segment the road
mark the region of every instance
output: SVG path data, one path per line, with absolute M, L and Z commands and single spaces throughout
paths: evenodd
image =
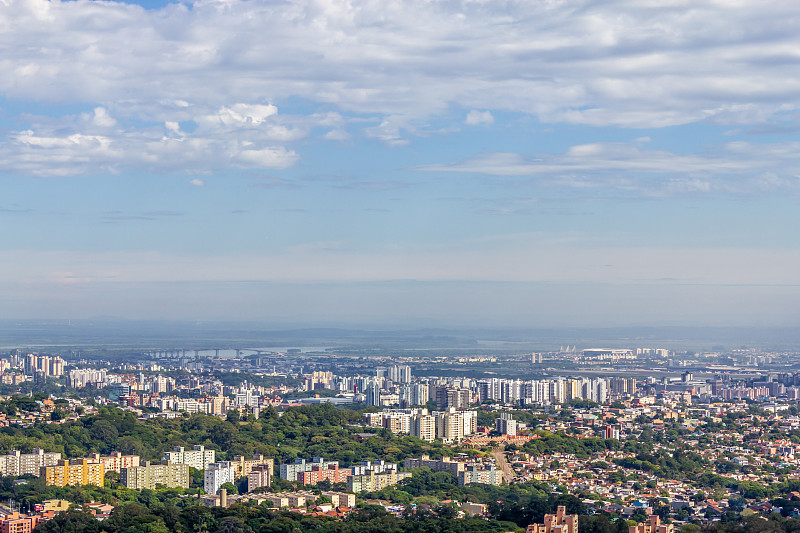
M 496 466 L 503 471 L 504 478 L 508 483 L 514 478 L 514 474 L 511 468 L 506 459 L 505 454 L 505 444 L 502 444 L 496 448 L 491 452 L 496 461 Z

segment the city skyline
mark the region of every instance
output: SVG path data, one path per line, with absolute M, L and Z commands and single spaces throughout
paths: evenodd
M 800 310 L 800 249 L 795 212 L 800 172 L 798 125 L 798 7 L 790 3 L 682 2 L 357 3 L 224 1 L 172 2 L 114 2 L 10 0 L 0 5 L 2 56 L 0 88 L 0 251 L 1 318 L 82 318 L 102 316 L 189 320 L 261 320 L 275 323 L 533 326 L 710 325 L 795 326 Z

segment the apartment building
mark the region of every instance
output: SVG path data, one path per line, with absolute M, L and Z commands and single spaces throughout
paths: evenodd
M 35 449 L 29 454 L 23 454 L 17 450 L 13 450 L 7 455 L 0 456 L 0 475 L 5 476 L 19 476 L 29 474 L 36 476 L 40 476 L 42 467 L 56 465 L 61 458 L 61 453 L 57 452 L 45 452 L 40 449 Z
M 503 472 L 492 465 L 482 466 L 484 465 L 467 465 L 458 475 L 458 484 L 461 486 L 474 483 L 493 485 L 498 485 L 502 484 L 503 478 Z
M 629 527 L 629 533 L 673 533 L 674 528 L 673 524 L 661 524 L 659 515 L 651 515 L 649 521 L 639 525 Z
M 410 435 L 415 436 L 421 439 L 432 443 L 436 437 L 436 420 L 433 416 L 425 414 L 420 414 L 418 415 L 413 415 L 411 419 L 410 430 Z
M 531 524 L 526 529 L 526 533 L 578 533 L 578 515 L 566 515 L 566 506 L 558 506 L 556 514 L 545 514 L 543 524 Z
M 408 470 L 412 468 L 427 467 L 436 472 L 448 472 L 458 477 L 459 473 L 464 470 L 465 463 L 451 460 L 449 457 L 444 457 L 440 460 L 431 460 L 428 455 L 423 455 L 419 458 L 406 458 L 404 462 L 404 467 Z
M 323 491 L 322 494 L 330 499 L 333 506 L 336 507 L 344 506 L 345 507 L 354 507 L 356 503 L 356 498 L 355 494 L 349 493 L 338 492 L 328 491 L 329 492 Z
M 235 469 L 230 462 L 224 462 L 220 462 L 208 464 L 204 474 L 204 489 L 207 494 L 217 494 L 221 486 L 226 483 L 235 483 Z
M 395 484 L 404 479 L 411 476 L 411 472 L 398 472 L 395 470 L 389 470 L 382 473 L 375 473 L 373 470 L 365 474 L 348 476 L 347 481 L 347 490 L 355 493 L 364 492 L 373 492 Z
M 148 460 L 145 464 L 122 468 L 120 479 L 121 483 L 128 488 L 137 490 L 148 489 L 154 490 L 160 485 L 167 487 L 176 487 L 189 488 L 190 478 L 189 466 L 185 464 L 152 464 Z
M 120 473 L 124 467 L 125 468 L 136 467 L 140 465 L 140 456 L 136 455 L 124 455 L 120 452 L 114 452 L 109 456 L 105 457 L 101 457 L 100 454 L 90 454 L 90 461 L 97 462 L 103 464 L 105 471 L 114 471 Z
M 235 474 L 236 478 L 246 477 L 256 466 L 266 465 L 269 467 L 270 475 L 273 475 L 274 471 L 274 460 L 271 458 L 267 458 L 260 454 L 255 454 L 249 459 L 239 455 L 235 456 L 231 463 L 235 469 Z
M 289 481 L 297 481 L 297 477 L 300 472 L 310 471 L 314 465 L 324 469 L 339 465 L 337 461 L 326 461 L 320 457 L 314 457 L 311 462 L 306 462 L 306 460 L 301 458 L 295 459 L 293 463 L 285 464 L 280 465 L 280 478 Z
M 262 487 L 268 487 L 271 485 L 273 472 L 269 465 L 264 464 L 256 466 L 247 474 L 248 484 L 248 492 L 251 492 L 256 489 Z
M 172 452 L 164 452 L 162 460 L 167 464 L 185 464 L 198 470 L 205 470 L 209 464 L 214 463 L 215 459 L 215 450 L 207 450 L 201 445 L 195 445 L 191 450 L 187 450 L 183 447 L 174 447 Z
M 348 476 L 352 474 L 352 469 L 340 469 L 338 464 L 333 464 L 326 468 L 316 465 L 312 466 L 311 470 L 304 471 L 297 473 L 297 481 L 303 485 L 314 485 L 326 479 L 332 483 L 346 482 Z
M 46 466 L 42 468 L 42 473 L 47 485 L 64 486 L 75 486 L 92 485 L 103 487 L 105 471 L 103 465 L 98 462 L 92 462 L 88 459 L 82 457 L 81 459 L 63 460 L 58 461 L 58 464 L 53 466 Z

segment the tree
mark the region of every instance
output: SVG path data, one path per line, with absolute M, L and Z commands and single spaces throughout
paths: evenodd
M 228 482 L 221 485 L 219 489 L 226 489 L 228 494 L 238 494 L 238 491 L 236 487 L 233 483 Z
M 239 517 L 233 516 L 229 516 L 220 520 L 219 526 L 216 531 L 216 533 L 246 533 L 252 531 L 249 527 L 245 525 Z
M 71 510 L 56 515 L 53 519 L 42 523 L 35 528 L 36 533 L 100 533 L 100 524 L 94 516 L 77 510 Z
M 117 428 L 110 422 L 103 419 L 95 421 L 92 425 L 91 430 L 92 437 L 97 440 L 105 442 L 111 447 L 118 436 Z

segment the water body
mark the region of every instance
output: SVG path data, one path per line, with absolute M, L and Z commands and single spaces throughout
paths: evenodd
M 243 348 L 238 351 L 241 356 L 248 356 L 255 355 L 260 352 L 266 355 L 271 352 L 274 353 L 286 353 L 290 350 L 298 350 L 302 353 L 309 353 L 324 352 L 332 347 L 316 346 L 280 346 L 278 347 Z M 197 352 L 200 357 L 217 357 L 217 355 L 221 358 L 237 358 L 237 350 L 233 349 L 223 349 L 217 350 L 211 350 L 198 350 Z M 196 351 L 192 349 L 186 349 L 186 357 L 194 357 Z

